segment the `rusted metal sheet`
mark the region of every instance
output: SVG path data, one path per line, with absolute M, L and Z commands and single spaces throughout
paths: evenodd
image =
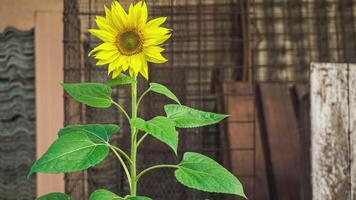
M 351 148 L 350 142 L 355 142 L 355 133 L 354 129 L 355 117 L 355 90 L 356 84 L 355 77 L 356 68 L 347 64 L 313 63 L 311 66 L 311 75 L 310 79 L 311 85 L 311 148 L 312 168 L 311 173 L 312 177 L 313 193 L 312 195 L 314 200 L 335 200 L 333 199 L 344 200 L 355 199 L 355 197 L 351 198 L 351 194 L 356 195 L 350 191 L 355 189 L 355 184 L 350 183 L 356 178 L 352 176 L 355 171 L 354 166 L 351 174 L 351 161 L 355 154 L 351 154 L 351 150 L 355 150 L 355 146 Z

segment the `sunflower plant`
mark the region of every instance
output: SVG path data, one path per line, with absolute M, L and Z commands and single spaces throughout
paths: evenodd
M 110 137 L 120 131 L 120 127 L 115 124 L 99 124 L 69 125 L 59 130 L 58 137 L 40 159 L 32 165 L 29 175 L 36 173 L 50 173 L 50 174 L 75 172 L 93 167 L 103 161 L 108 155 L 111 150 L 120 163 L 127 178 L 131 193 L 123 197 L 104 189 L 99 189 L 90 194 L 90 200 L 148 200 L 152 198 L 137 195 L 137 186 L 141 178 L 148 172 L 162 168 L 170 168 L 174 170 L 175 177 L 178 182 L 190 188 L 208 192 L 231 194 L 246 197 L 241 184 L 238 179 L 214 160 L 202 154 L 191 152 L 185 152 L 181 161 L 177 164 L 157 164 L 138 172 L 137 165 L 137 151 L 147 137 L 152 137 L 168 145 L 174 154 L 178 154 L 178 129 L 195 128 L 217 123 L 224 119 L 227 115 L 201 111 L 182 105 L 178 98 L 166 87 L 157 83 L 150 83 L 146 91 L 141 94 L 139 99 L 137 93 L 137 79 L 141 74 L 147 81 L 149 77 L 148 63 L 163 63 L 168 60 L 161 54 L 164 50 L 161 45 L 171 37 L 171 29 L 160 26 L 166 21 L 165 17 L 148 20 L 146 3 L 141 1 L 129 6 L 128 12 L 115 0 L 109 8 L 105 7 L 105 16 L 96 16 L 96 22 L 98 29 L 90 29 L 89 32 L 103 42 L 88 53 L 97 59 L 97 66 L 108 65 L 108 74 L 112 76 L 107 83 L 67 83 L 61 84 L 66 92 L 77 101 L 88 106 L 96 108 L 108 108 L 115 105 L 131 125 L 131 149 L 129 153 L 110 143 Z M 164 105 L 165 116 L 159 116 L 146 120 L 138 117 L 138 109 L 143 98 L 151 92 L 167 96 L 174 104 Z M 112 88 L 122 85 L 131 85 L 131 112 L 127 112 L 120 104 L 112 99 Z M 39 197 L 38 200 L 55 199 L 73 199 L 68 195 L 56 192 Z

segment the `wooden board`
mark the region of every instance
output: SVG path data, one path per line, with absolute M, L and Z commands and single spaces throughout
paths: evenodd
M 63 90 L 59 85 L 63 80 L 63 17 L 61 12 L 37 12 L 35 19 L 35 36 L 36 84 L 36 130 L 37 158 L 39 158 L 58 137 L 57 132 L 64 125 L 64 113 Z M 38 196 L 55 191 L 64 192 L 64 174 L 45 174 L 39 173 L 37 176 L 37 194 Z
M 350 166 L 351 172 L 351 200 L 356 200 L 356 64 L 349 64 L 349 74 L 350 72 L 349 79 L 349 103 L 350 123 L 350 136 L 351 156 L 351 162 L 350 160 L 351 168 Z
M 271 177 L 269 181 L 270 190 L 272 188 L 272 192 L 273 200 L 300 200 L 300 159 L 298 123 L 297 122 L 291 95 L 289 88 L 286 84 L 263 83 L 259 85 L 258 93 L 259 94 L 261 113 L 263 121 L 269 153 L 270 159 L 270 172 L 268 172 Z
M 226 149 L 233 149 L 230 151 L 225 151 L 225 163 L 235 175 L 239 177 L 243 184 L 247 195 L 249 199 L 264 200 L 269 200 L 269 196 L 266 177 L 265 163 L 263 153 L 260 134 L 256 112 L 255 113 L 253 89 L 250 83 L 227 82 L 223 84 L 224 102 L 224 112 L 228 113 L 231 115 L 226 126 L 227 131 L 223 132 L 222 140 Z M 254 153 L 252 149 L 254 146 L 254 135 L 256 138 L 256 144 L 255 153 L 256 159 L 255 190 L 256 198 L 253 198 L 253 171 Z M 240 198 L 232 197 L 230 199 L 238 199 Z M 256 124 L 253 123 L 255 119 Z
M 356 148 L 349 145 L 354 142 L 356 136 L 354 128 L 355 121 L 355 93 L 356 83 L 355 79 L 356 71 L 354 67 L 351 69 L 348 64 L 314 63 L 311 66 L 311 136 L 312 177 L 313 189 L 312 195 L 314 200 L 332 200 L 336 199 L 345 200 L 351 199 L 351 194 L 355 200 L 355 186 L 352 182 L 354 178 L 353 173 L 355 169 L 350 162 L 355 159 L 351 152 Z M 350 185 L 353 190 L 351 193 Z
M 300 176 L 301 186 L 300 191 L 301 189 L 301 200 L 311 200 L 311 187 L 312 189 L 311 180 L 311 168 L 310 163 L 311 165 L 310 156 L 310 104 L 309 85 L 305 84 L 298 84 L 293 86 L 291 90 L 292 92 L 292 96 L 294 96 L 296 105 L 295 110 L 297 113 L 298 124 L 299 128 L 300 142 L 300 156 L 301 172 Z

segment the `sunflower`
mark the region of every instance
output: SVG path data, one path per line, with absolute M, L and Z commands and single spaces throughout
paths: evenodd
M 160 54 L 165 50 L 160 45 L 171 37 L 171 29 L 160 27 L 166 20 L 166 17 L 161 17 L 147 21 L 147 6 L 145 2 L 140 1 L 135 4 L 130 3 L 128 14 L 122 7 L 119 2 L 115 1 L 112 4 L 110 9 L 105 6 L 105 17 L 99 16 L 96 17 L 96 22 L 98 29 L 89 29 L 90 33 L 104 42 L 89 52 L 89 56 L 93 54 L 98 61 L 95 63 L 99 66 L 108 64 L 108 74 L 112 74 L 112 78 L 116 78 L 121 73 L 129 70 L 130 76 L 137 76 L 139 72 L 144 77 L 148 80 L 148 62 L 157 63 L 164 63 L 168 60 Z

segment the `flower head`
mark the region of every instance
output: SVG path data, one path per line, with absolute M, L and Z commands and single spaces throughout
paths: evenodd
M 116 78 L 119 74 L 128 70 L 131 76 L 137 76 L 138 72 L 148 80 L 148 62 L 157 63 L 163 63 L 168 60 L 160 54 L 165 50 L 159 46 L 171 37 L 171 30 L 160 26 L 166 21 L 166 17 L 161 17 L 148 21 L 147 20 L 147 6 L 145 2 L 138 1 L 140 2 L 130 5 L 128 13 L 122 7 L 119 2 L 115 1 L 112 4 L 110 9 L 105 6 L 105 17 L 99 16 L 96 17 L 96 23 L 99 29 L 90 29 L 89 32 L 104 42 L 89 52 L 89 56 L 93 54 L 98 61 L 97 65 L 108 65 L 108 74 L 112 73 L 112 78 Z

